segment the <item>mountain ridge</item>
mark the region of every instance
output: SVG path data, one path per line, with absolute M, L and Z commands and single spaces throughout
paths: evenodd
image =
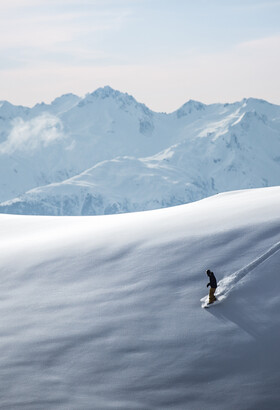
M 88 94 L 83 99 L 70 93 L 59 97 L 50 104 L 37 104 L 31 110 L 24 107 L 17 108 L 8 103 L 0 105 L 0 213 L 32 213 L 44 212 L 48 214 L 61 215 L 61 208 L 68 214 L 79 215 L 79 210 L 86 209 L 93 214 L 107 213 L 108 209 L 120 212 L 151 209 L 191 202 L 223 191 L 276 185 L 280 185 L 280 163 L 279 159 L 280 145 L 280 107 L 265 101 L 251 98 L 232 103 L 206 105 L 194 100 L 189 101 L 172 113 L 156 113 L 137 101 L 131 96 L 106 86 Z M 87 208 L 85 202 L 95 203 L 98 197 L 98 205 Z M 64 196 L 65 186 L 69 188 Z

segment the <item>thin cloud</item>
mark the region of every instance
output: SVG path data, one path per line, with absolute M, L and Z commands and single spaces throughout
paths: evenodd
M 171 7 L 168 1 L 128 0 L 9 0 L 6 13 L 0 13 L 0 46 L 1 56 L 0 65 L 1 73 L 0 77 L 1 99 L 7 99 L 12 102 L 29 105 L 42 100 L 49 101 L 62 93 L 73 92 L 80 95 L 106 84 L 130 93 L 153 109 L 163 111 L 173 110 L 190 98 L 205 102 L 230 101 L 247 96 L 259 96 L 274 102 L 280 102 L 277 92 L 279 88 L 279 37 L 273 35 L 278 30 L 273 6 L 279 5 L 279 1 L 245 1 L 245 7 L 271 7 L 270 20 L 256 27 L 256 17 L 251 19 L 252 12 L 238 14 L 244 22 L 235 32 L 237 19 L 231 11 L 243 6 L 240 0 L 228 6 L 220 0 L 213 2 L 213 17 L 218 11 L 217 24 L 224 21 L 223 16 L 228 18 L 224 39 L 220 34 L 223 28 L 205 36 L 207 24 L 202 27 L 200 21 L 185 31 L 185 18 L 181 24 L 169 26 L 169 11 L 174 11 L 173 23 L 179 22 L 183 11 L 187 11 L 186 2 L 177 1 Z M 147 2 L 156 4 L 151 15 L 146 7 L 133 6 Z M 273 36 L 248 42 L 240 41 L 253 37 L 263 37 L 269 33 Z M 192 12 L 196 11 L 200 17 L 200 8 L 190 1 Z M 159 20 L 155 19 L 157 9 L 159 13 Z M 16 10 L 15 5 L 23 7 Z M 238 38 L 240 43 L 234 46 Z M 162 4 L 163 10 L 158 8 Z
M 1 75 L 3 84 L 2 91 L 6 90 L 7 84 L 12 82 L 15 87 L 14 98 L 22 94 L 21 104 L 30 104 L 40 101 L 42 96 L 49 101 L 62 94 L 72 92 L 79 95 L 83 95 L 101 86 L 109 84 L 114 88 L 131 94 L 139 101 L 144 103 L 152 110 L 170 112 L 176 110 L 189 99 L 199 100 L 205 103 L 224 102 L 232 102 L 247 97 L 263 98 L 273 103 L 280 104 L 279 90 L 280 86 L 279 74 L 280 70 L 280 57 L 277 51 L 280 47 L 280 37 L 276 36 L 239 44 L 227 52 L 203 54 L 170 61 L 165 60 L 158 64 L 151 64 L 147 63 L 119 65 L 115 64 L 107 65 L 84 65 L 70 66 L 49 64 L 43 68 L 33 68 L 26 69 L 22 72 L 25 82 L 19 81 L 19 71 L 4 70 Z M 28 94 L 29 101 L 25 99 Z
M 265 9 L 275 7 L 279 7 L 280 5 L 280 1 L 277 0 L 277 1 L 258 2 L 254 2 L 254 3 L 240 5 L 238 8 L 245 10 L 246 9 Z
M 82 6 L 102 6 L 104 7 L 109 5 L 117 7 L 120 6 L 146 2 L 148 0 L 11 0 L 0 3 L 0 11 L 6 11 L 19 9 L 26 9 L 32 7 L 38 7 L 54 5 L 58 7 L 67 6 L 67 7 L 76 6 L 79 8 Z
M 53 51 L 51 47 L 58 44 L 70 43 L 76 41 L 81 41 L 81 38 L 89 38 L 94 33 L 98 32 L 119 30 L 131 13 L 128 9 L 114 10 L 92 10 L 76 12 L 69 10 L 61 10 L 56 13 L 46 10 L 45 13 L 35 8 L 31 14 L 23 15 L 9 15 L 8 17 L 4 15 L 0 16 L 0 48 L 5 49 L 16 47 L 21 47 L 28 49 L 35 47 L 40 48 L 50 46 L 50 52 Z
M 58 118 L 49 114 L 44 114 L 26 122 L 22 118 L 18 118 L 13 121 L 13 127 L 6 141 L 0 144 L 0 153 L 5 154 L 11 154 L 17 151 L 32 151 L 36 149 L 41 145 L 45 147 L 58 140 L 64 139 L 65 135 L 63 131 L 63 125 Z

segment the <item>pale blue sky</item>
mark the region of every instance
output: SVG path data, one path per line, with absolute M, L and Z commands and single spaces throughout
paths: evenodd
M 232 1 L 218 0 L 10 0 L 0 5 L 0 100 L 5 99 L 17 104 L 32 105 L 43 100 L 47 102 L 66 92 L 73 92 L 81 96 L 101 86 L 108 85 L 130 94 L 156 111 L 173 111 L 189 99 L 196 99 L 206 103 L 232 101 L 251 96 L 265 99 L 280 104 L 280 22 L 280 0 L 238 0 Z

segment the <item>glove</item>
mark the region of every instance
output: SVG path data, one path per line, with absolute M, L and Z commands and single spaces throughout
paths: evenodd
M 209 283 L 205 286 L 208 288 L 210 284 Z

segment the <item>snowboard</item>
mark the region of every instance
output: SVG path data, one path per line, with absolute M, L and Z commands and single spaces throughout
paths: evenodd
M 227 295 L 224 291 L 224 289 L 219 289 L 215 295 L 216 299 L 216 301 L 211 304 L 208 304 L 209 300 L 209 295 L 205 296 L 204 297 L 200 299 L 201 303 L 201 307 L 204 308 L 211 308 L 211 307 L 221 303 L 222 301 L 226 299 Z
M 212 307 L 220 302 L 218 299 L 217 300 L 210 304 L 209 304 L 207 300 L 206 302 L 204 301 L 201 306 L 203 308 L 208 308 Z
M 216 301 L 211 304 L 208 303 L 209 299 L 208 296 L 201 299 L 202 304 L 201 305 L 202 308 L 210 308 L 220 303 L 221 303 L 224 298 L 224 296 L 222 296 L 218 298 L 216 296 Z

